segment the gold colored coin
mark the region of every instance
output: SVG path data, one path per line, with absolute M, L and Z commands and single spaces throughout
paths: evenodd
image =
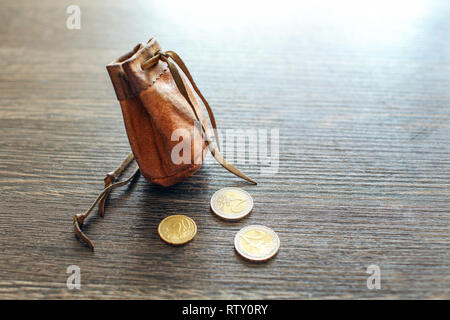
M 228 188 L 223 188 L 214 193 L 211 199 L 211 208 L 214 213 L 219 216 L 225 219 L 230 220 L 235 220 L 240 219 L 248 215 L 251 211 L 253 207 L 253 200 L 251 196 L 245 191 L 239 188 L 231 187 L 226 187 Z
M 264 261 L 269 259 L 275 255 L 278 251 L 280 246 L 280 241 L 276 233 L 271 229 L 267 227 L 259 225 L 251 225 L 241 229 L 235 236 L 234 243 L 236 251 L 242 256 L 247 259 L 255 261 Z
M 158 227 L 158 232 L 161 239 L 170 244 L 179 245 L 184 244 L 192 240 L 195 236 L 197 232 L 197 227 L 195 222 L 190 218 L 186 216 L 182 215 L 172 215 L 163 219 L 160 223 Z

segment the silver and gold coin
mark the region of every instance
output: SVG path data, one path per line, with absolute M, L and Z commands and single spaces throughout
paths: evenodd
M 280 241 L 278 235 L 270 228 L 260 225 L 251 225 L 243 228 L 236 234 L 234 241 L 236 251 L 243 257 L 249 260 L 256 261 L 263 261 L 272 258 L 278 251 L 280 247 Z
M 235 220 L 240 219 L 248 215 L 251 211 L 253 207 L 253 200 L 251 196 L 245 191 L 239 188 L 233 187 L 226 187 L 228 188 L 223 188 L 215 192 L 211 199 L 211 208 L 214 213 L 222 218 L 229 220 Z
M 170 244 L 177 245 L 184 244 L 192 240 L 195 236 L 197 232 L 197 227 L 195 222 L 190 218 L 184 215 L 172 215 L 163 219 L 160 223 L 158 227 L 158 233 L 162 240 Z

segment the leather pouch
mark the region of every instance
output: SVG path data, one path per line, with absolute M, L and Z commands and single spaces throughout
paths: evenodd
M 209 146 L 214 149 L 213 154 L 218 152 L 209 139 L 211 131 L 201 106 L 194 93 L 184 77 L 174 69 L 179 70 L 170 60 L 180 58 L 175 53 L 170 52 L 165 56 L 156 40 L 152 37 L 146 45 L 139 44 L 132 51 L 107 65 L 107 69 L 120 104 L 128 137 L 132 151 L 142 173 L 149 182 L 165 186 L 173 185 L 196 172 L 202 165 L 204 153 L 202 151 Z M 179 143 L 178 139 L 173 139 L 174 130 L 181 130 L 189 133 L 191 148 L 189 161 L 178 163 L 173 161 L 174 147 Z M 215 121 L 208 104 L 207 109 L 215 130 Z M 181 87 L 174 78 L 174 70 L 181 79 Z M 243 174 L 239 174 L 242 178 L 254 182 Z M 151 65 L 145 63 L 156 57 Z M 187 94 L 188 98 L 183 95 L 183 89 Z M 233 167 L 232 172 L 236 173 L 237 169 Z M 226 167 L 231 168 L 229 164 L 225 163 Z M 224 159 L 220 156 L 219 163 Z
M 195 142 L 201 141 L 201 131 L 195 130 L 195 116 L 189 105 L 177 88 L 166 62 L 160 60 L 153 66 L 145 70 L 141 67 L 144 62 L 161 50 L 156 40 L 152 39 L 145 46 L 141 44 L 137 45 L 131 52 L 106 66 L 121 107 L 126 130 L 131 147 L 141 172 L 149 182 L 165 186 L 173 185 L 196 172 L 201 167 L 203 152 L 194 151 Z M 173 149 L 179 141 L 172 141 L 172 133 L 178 129 L 184 129 L 192 135 L 196 135 L 191 141 L 191 159 L 187 163 L 175 164 L 171 158 Z M 189 86 L 185 86 L 191 92 L 188 92 L 203 125 L 208 128 L 208 123 L 196 98 Z M 201 149 L 206 148 L 206 143 L 201 143 Z

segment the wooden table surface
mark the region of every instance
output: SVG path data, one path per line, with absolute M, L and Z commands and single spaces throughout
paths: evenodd
M 251 298 L 450 298 L 449 234 L 450 210 L 450 5 L 448 1 L 376 2 L 364 5 L 357 1 L 306 3 L 246 4 L 238 1 L 169 3 L 162 1 L 32 1 L 4 0 L 0 3 L 0 267 L 0 298 L 166 298 L 170 299 Z M 253 186 L 227 172 L 209 157 L 201 170 L 187 180 L 167 189 L 149 184 L 142 176 L 129 187 L 112 193 L 104 220 L 95 211 L 84 229 L 97 246 L 93 253 L 73 236 L 72 217 L 88 207 L 102 188 L 104 175 L 116 167 L 130 150 L 120 109 L 104 65 L 153 36 L 166 48 L 180 53 L 215 113 L 220 129 L 279 129 L 279 166 L 276 174 L 262 176 L 260 163 L 239 166 L 260 184 Z M 276 230 L 282 242 L 278 256 L 265 264 L 249 263 L 236 254 L 232 245 L 236 231 L 248 224 L 263 224 Z M 225 222 L 211 213 L 208 202 L 215 191 L 226 186 L 239 186 L 254 196 L 254 211 L 241 222 Z M 186 214 L 195 220 L 199 231 L 193 242 L 177 248 L 163 243 L 156 232 L 160 220 L 171 214 Z M 81 30 L 71 30 L 66 27 L 66 8 L 73 3 L 81 7 Z M 368 265 L 380 266 L 381 290 L 369 290 L 366 286 Z M 81 290 L 67 290 L 67 269 L 72 264 L 81 269 Z

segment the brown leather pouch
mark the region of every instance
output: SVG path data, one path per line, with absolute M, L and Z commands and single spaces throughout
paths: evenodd
M 78 237 L 86 241 L 93 250 L 93 244 L 82 232 L 80 227 L 95 205 L 99 202 L 99 212 L 103 215 L 105 201 L 110 191 L 116 187 L 124 185 L 131 181 L 131 177 L 124 181 L 113 183 L 118 176 L 134 158 L 137 162 L 139 170 L 149 182 L 165 186 L 169 186 L 179 182 L 195 173 L 202 165 L 204 158 L 204 152 L 208 149 L 217 161 L 225 168 L 236 175 L 248 181 L 257 184 L 253 180 L 224 160 L 219 151 L 216 123 L 211 108 L 197 87 L 184 63 L 174 51 L 162 51 L 157 41 L 153 38 L 145 44 L 139 44 L 131 51 L 107 65 L 107 69 L 121 107 L 125 125 L 132 152 L 120 167 L 115 172 L 109 173 L 105 179 L 105 188 L 87 212 L 74 216 L 75 231 Z M 172 136 L 176 129 L 190 134 L 190 147 L 188 161 L 179 162 L 173 160 L 174 149 L 180 141 Z M 200 97 L 207 111 L 213 130 L 208 126 L 208 121 L 195 93 Z M 217 149 L 211 139 L 211 130 L 216 135 Z
M 121 106 L 128 138 L 133 152 L 141 172 L 149 182 L 167 186 L 173 185 L 196 172 L 202 165 L 204 152 L 198 152 L 208 147 L 213 148 L 213 155 L 217 152 L 209 140 L 210 132 L 208 122 L 194 93 L 184 77 L 180 75 L 176 66 L 170 60 L 179 58 L 174 52 L 163 53 L 157 41 L 153 37 L 146 45 L 140 44 L 127 54 L 107 65 L 108 71 Z M 176 164 L 171 157 L 175 146 L 180 141 L 172 141 L 173 131 L 182 129 L 191 134 L 191 161 Z M 215 121 L 208 104 L 207 109 L 215 130 Z M 254 181 L 242 174 L 238 175 L 252 182 Z M 204 130 L 195 130 L 195 124 Z M 180 78 L 181 83 L 177 83 L 176 76 Z M 183 88 L 188 97 L 183 96 Z M 232 172 L 236 173 L 237 169 L 231 168 Z M 145 62 L 155 59 L 149 64 Z M 181 60 L 181 68 L 185 67 Z M 228 169 L 232 166 L 225 164 Z M 219 162 L 223 160 L 220 156 Z
M 131 52 L 106 66 L 121 106 L 126 130 L 131 147 L 141 172 L 149 182 L 165 186 L 170 186 L 193 174 L 201 167 L 203 160 L 198 158 L 203 156 L 203 152 L 194 151 L 194 142 L 202 140 L 199 130 L 194 130 L 195 116 L 189 105 L 177 88 L 166 62 L 160 60 L 153 66 L 143 71 L 142 64 L 161 50 L 156 40 L 152 39 L 145 46 L 141 44 L 137 45 Z M 172 133 L 178 129 L 184 129 L 193 134 L 192 145 L 191 160 L 187 163 L 175 164 L 171 159 L 172 150 L 179 141 L 171 141 Z M 209 127 L 207 120 L 204 116 L 202 109 L 189 86 L 187 86 L 196 111 L 205 127 Z M 206 143 L 202 143 L 201 148 L 206 148 Z

